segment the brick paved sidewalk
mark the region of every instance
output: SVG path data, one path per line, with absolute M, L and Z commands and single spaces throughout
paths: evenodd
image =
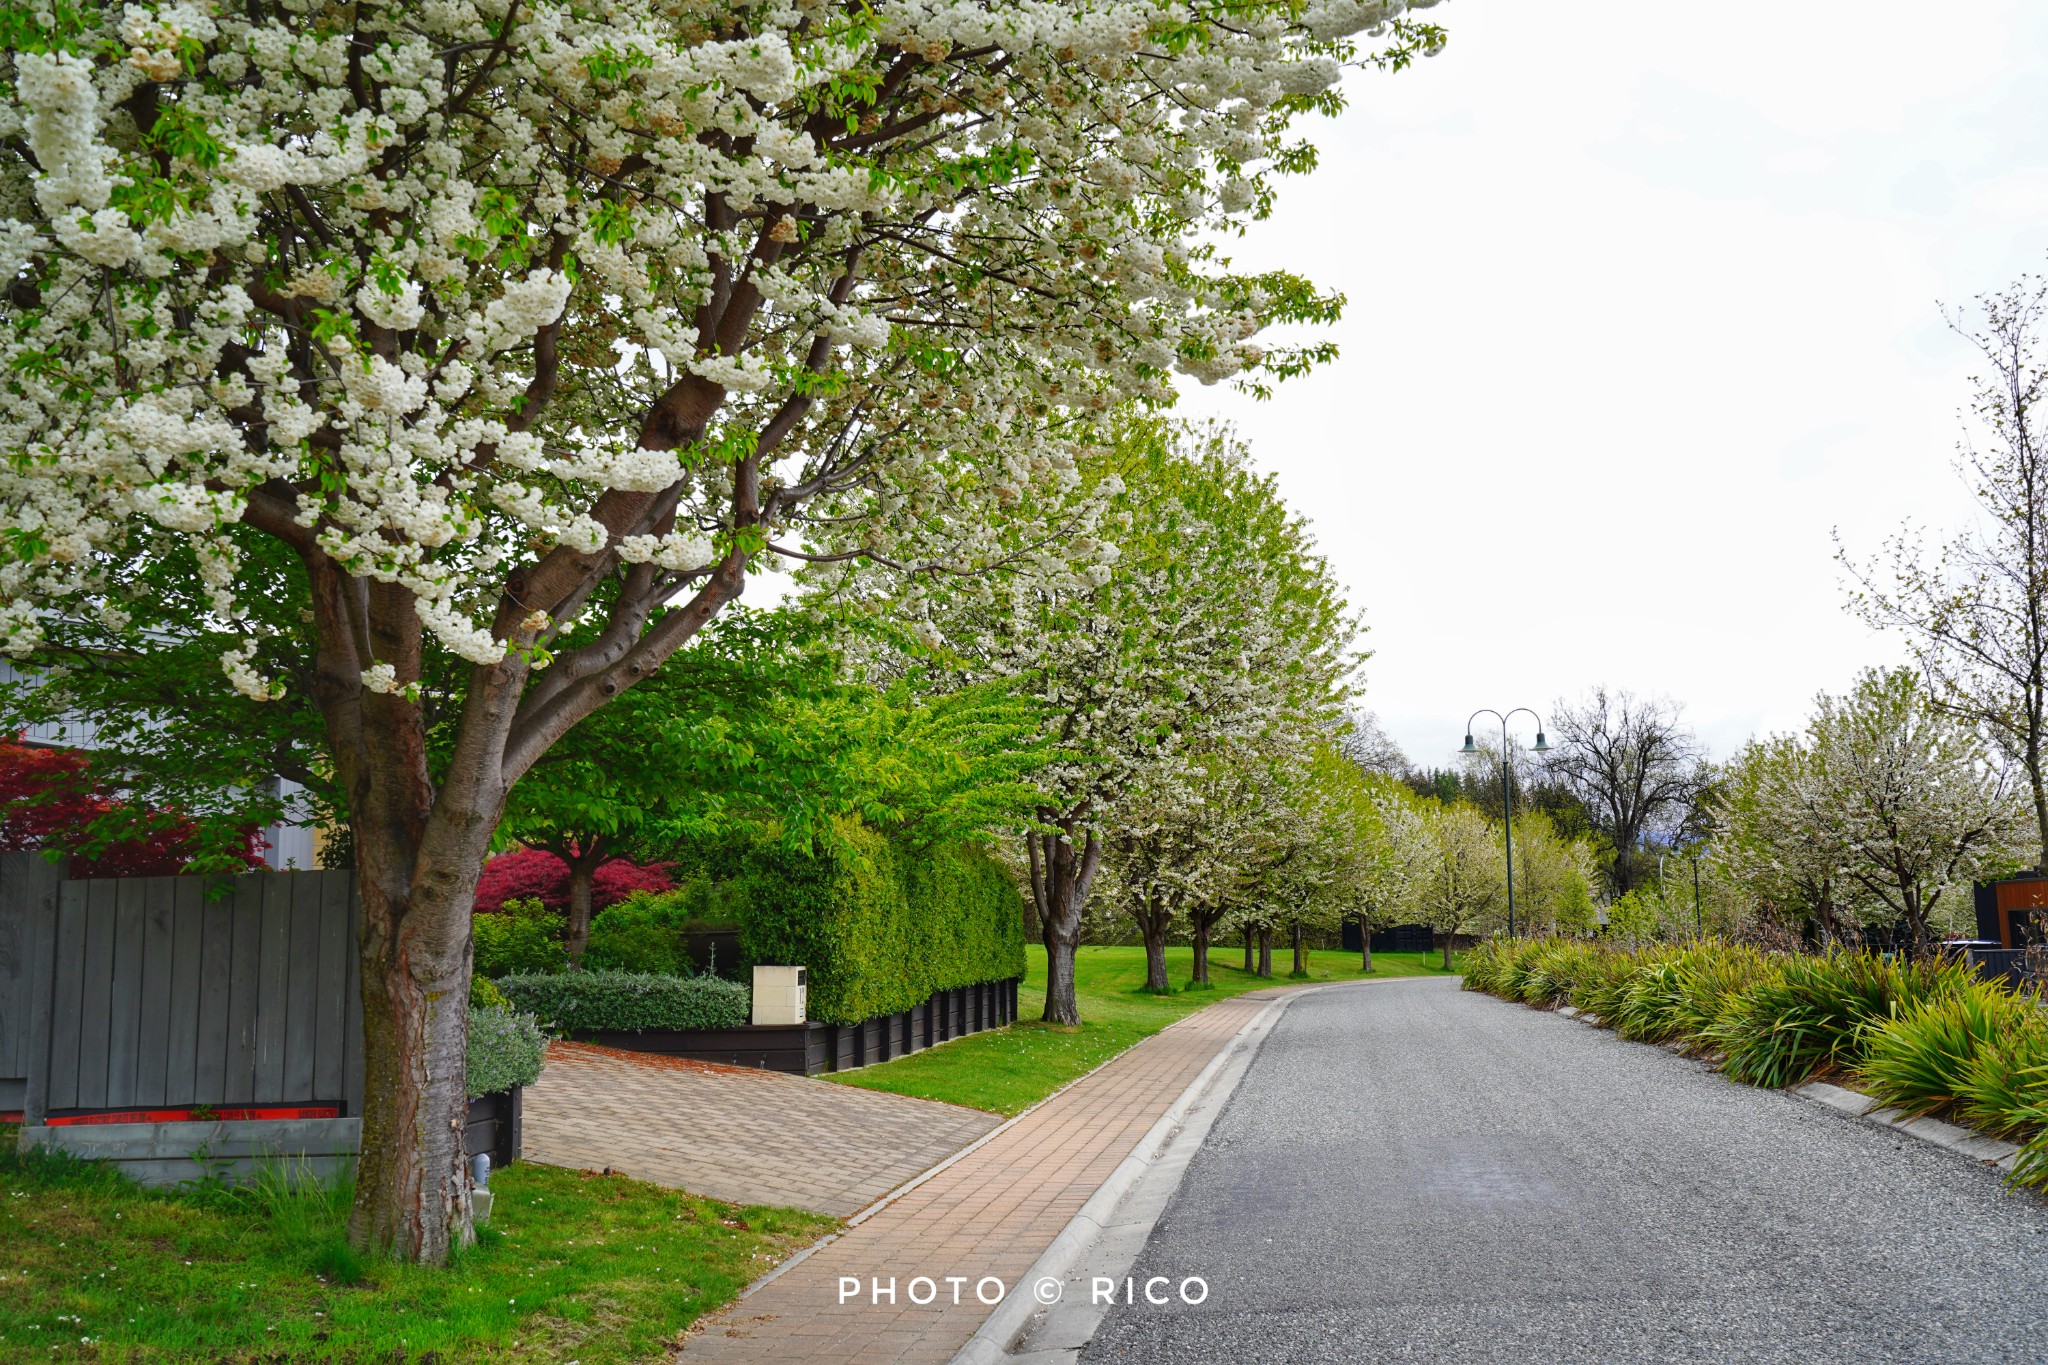
M 858 1362 L 862 1365 L 939 1365 L 960 1349 L 993 1309 L 975 1300 L 975 1282 L 992 1274 L 1011 1289 L 1150 1128 L 1236 1033 L 1284 986 L 1227 999 L 1188 1016 L 1087 1075 L 922 1184 L 907 1192 L 727 1310 L 702 1322 L 676 1358 L 676 1365 L 732 1361 Z M 907 1283 L 919 1275 L 936 1280 L 936 1302 L 923 1307 L 908 1302 Z M 870 1281 L 896 1279 L 895 1303 L 871 1301 Z M 840 1276 L 859 1277 L 863 1292 L 853 1301 L 839 1302 Z M 945 1276 L 966 1277 L 955 1306 Z
M 554 1043 L 548 1051 L 546 1069 L 524 1098 L 523 1147 L 527 1160 L 573 1168 L 612 1169 L 638 1178 L 740 1204 L 788 1205 L 846 1218 L 1000 1124 L 1000 1116 L 972 1109 L 773 1072 L 700 1063 L 571 1043 Z

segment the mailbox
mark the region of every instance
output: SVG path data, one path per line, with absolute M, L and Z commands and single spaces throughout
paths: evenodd
M 752 1021 L 754 1025 L 788 1025 L 805 1023 L 807 1002 L 807 969 L 802 966 L 754 966 L 753 970 Z

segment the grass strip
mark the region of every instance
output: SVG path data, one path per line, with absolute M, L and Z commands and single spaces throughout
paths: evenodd
M 1078 1028 L 1043 1024 L 1035 1017 L 1042 1011 L 1046 957 L 1043 945 L 1027 945 L 1027 973 L 1019 994 L 1019 1023 L 972 1035 L 899 1059 L 829 1076 L 840 1083 L 1013 1115 L 1120 1052 L 1208 1004 L 1256 989 L 1301 983 L 1287 974 L 1292 953 L 1275 953 L 1275 977 L 1265 979 L 1242 970 L 1242 950 L 1212 951 L 1209 987 L 1184 987 L 1164 996 L 1145 992 L 1145 951 L 1139 946 L 1084 946 L 1076 951 L 1076 992 L 1082 1023 Z M 1320 951 L 1311 954 L 1307 983 L 1445 975 L 1439 954 L 1378 953 L 1370 977 L 1361 971 L 1361 956 L 1350 952 Z M 1192 969 L 1192 948 L 1167 949 L 1169 979 L 1185 982 Z
M 446 1269 L 406 1266 L 352 1252 L 342 1235 L 351 1192 L 272 1168 L 254 1189 L 205 1185 L 145 1191 L 101 1165 L 15 1150 L 13 1129 L 0 1129 L 0 1360 L 75 1361 L 293 1360 L 472 1361 L 623 1363 L 661 1355 L 699 1315 L 731 1301 L 746 1284 L 835 1225 L 832 1219 L 794 1210 L 733 1206 L 633 1180 L 520 1162 L 493 1174 L 493 1224 Z

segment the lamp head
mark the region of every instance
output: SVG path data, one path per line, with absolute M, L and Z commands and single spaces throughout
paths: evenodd
M 1545 753 L 1550 749 L 1543 731 L 1539 729 L 1533 749 L 1537 753 Z
M 1473 754 L 1479 752 L 1472 734 L 1468 733 L 1464 737 L 1463 747 L 1460 752 L 1466 754 Z

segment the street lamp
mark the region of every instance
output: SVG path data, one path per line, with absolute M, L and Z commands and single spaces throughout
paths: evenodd
M 1508 933 L 1511 938 L 1515 936 L 1515 912 L 1512 870 L 1512 795 L 1509 756 L 1508 720 L 1512 715 L 1526 713 L 1537 721 L 1538 728 L 1533 751 L 1540 754 L 1549 751 L 1541 717 L 1528 708 L 1516 708 L 1505 714 L 1483 708 L 1469 717 L 1461 753 L 1471 755 L 1479 753 L 1472 731 L 1472 722 L 1481 714 L 1494 715 L 1501 723 L 1502 742 L 1501 755 L 1501 769 L 1503 790 L 1504 830 L 1508 908 Z

